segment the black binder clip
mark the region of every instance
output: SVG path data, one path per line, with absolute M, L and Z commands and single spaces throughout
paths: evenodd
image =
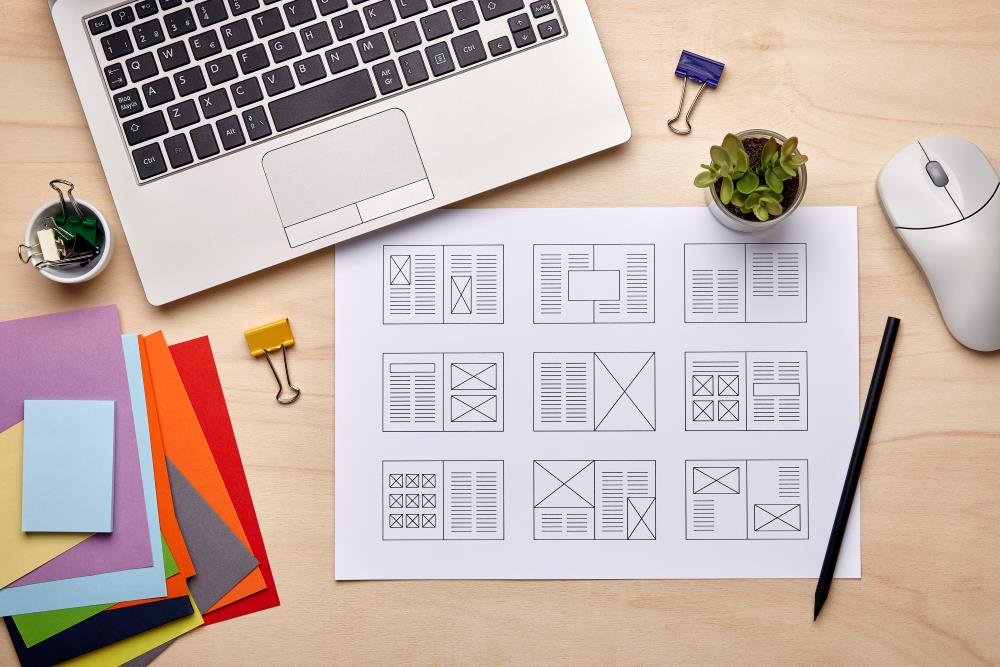
M 677 135 L 688 135 L 692 130 L 690 118 L 706 87 L 716 88 L 721 78 L 725 65 L 721 63 L 685 50 L 683 50 L 674 74 L 684 80 L 680 102 L 675 116 L 668 121 L 668 128 Z M 686 95 L 686 88 L 689 79 L 702 84 L 690 108 L 684 118 L 684 123 L 688 129 L 679 129 L 673 124 L 680 119 L 682 114 Z

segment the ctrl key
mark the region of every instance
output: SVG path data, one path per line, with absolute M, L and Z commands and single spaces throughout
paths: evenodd
M 154 143 L 136 149 L 132 151 L 132 155 L 140 180 L 145 180 L 163 174 L 168 170 L 162 152 L 158 143 Z

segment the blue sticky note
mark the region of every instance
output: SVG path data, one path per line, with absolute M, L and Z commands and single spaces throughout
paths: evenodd
M 25 404 L 22 513 L 22 529 L 26 532 L 67 532 L 110 533 L 113 528 L 115 402 L 111 401 L 69 400 L 27 400 Z

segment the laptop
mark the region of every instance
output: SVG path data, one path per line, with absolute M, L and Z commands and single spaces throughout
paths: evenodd
M 628 141 L 631 131 L 585 0 L 145 0 L 111 4 L 106 0 L 50 0 L 52 15 L 148 300 L 160 305 Z

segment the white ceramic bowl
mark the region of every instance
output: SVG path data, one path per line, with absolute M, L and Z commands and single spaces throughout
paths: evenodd
M 84 266 L 74 266 L 62 268 L 42 268 L 37 271 L 47 278 L 58 283 L 73 284 L 89 281 L 101 273 L 107 266 L 113 253 L 114 244 L 111 229 L 107 221 L 98 209 L 81 199 L 76 199 L 85 215 L 95 218 L 104 232 L 104 246 L 98 258 Z M 60 200 L 53 200 L 39 208 L 29 220 L 25 231 L 24 244 L 30 246 L 36 242 L 37 231 L 43 229 L 47 218 L 62 213 Z M 34 266 L 41 262 L 41 258 L 33 258 L 31 262 Z

